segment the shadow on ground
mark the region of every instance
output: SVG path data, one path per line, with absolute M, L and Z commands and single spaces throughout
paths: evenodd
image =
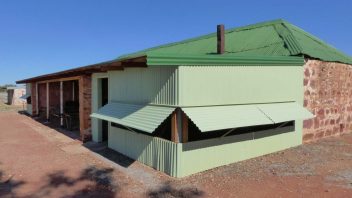
M 114 169 L 108 168 L 97 168 L 92 166 L 83 170 L 78 177 L 74 178 L 66 175 L 64 171 L 57 171 L 53 173 L 47 175 L 45 185 L 41 186 L 37 191 L 30 196 L 31 198 L 40 197 L 50 197 L 53 195 L 53 191 L 61 187 L 63 187 L 69 191 L 73 189 L 73 192 L 60 196 L 63 198 L 98 197 L 110 198 L 114 197 L 119 192 L 120 188 L 113 179 L 112 173 Z
M 83 146 L 94 152 L 111 161 L 121 166 L 126 168 L 130 166 L 131 164 L 135 162 L 136 161 L 120 153 L 109 148 L 108 147 L 107 142 L 100 143 L 92 142 L 88 142 L 84 144 L 83 145 Z
M 50 128 L 72 139 L 77 140 L 81 140 L 80 134 L 78 129 L 75 129 L 71 130 L 66 127 L 64 127 L 60 126 L 60 120 L 56 118 L 56 119 L 53 118 L 48 122 L 45 118 L 41 117 L 34 117 L 25 112 L 21 111 L 17 111 L 19 112 L 17 113 L 27 116 L 32 119 L 36 122 L 42 125 Z
M 202 197 L 204 194 L 204 192 L 199 190 L 196 188 L 189 187 L 181 188 L 177 188 L 169 182 L 166 182 L 160 187 L 154 190 L 151 190 L 147 192 L 147 196 L 150 198 L 193 198 Z
M 0 169 L 0 197 L 17 197 L 15 190 L 19 188 L 23 185 L 25 184 L 25 182 L 20 180 L 14 180 L 12 175 L 6 178 L 5 175 L 4 171 Z M 1 166 L 1 161 L 0 164 Z
M 89 197 L 113 198 L 119 192 L 120 188 L 113 179 L 112 175 L 113 169 L 107 168 L 103 168 L 89 167 L 81 171 L 79 176 L 75 178 L 67 176 L 64 171 L 57 171 L 49 174 L 44 178 L 45 184 L 40 186 L 35 192 L 29 195 L 23 196 L 28 198 L 47 197 L 74 198 L 91 198 Z M 21 190 L 22 185 L 26 184 L 26 182 L 22 181 L 15 180 L 11 177 L 7 178 L 8 179 L 4 178 L 4 172 L 0 169 L 0 197 L 20 197 L 17 192 Z M 60 186 L 65 192 L 65 194 L 61 193 L 58 194 Z

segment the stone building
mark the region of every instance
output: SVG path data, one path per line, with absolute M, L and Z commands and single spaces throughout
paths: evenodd
M 352 128 L 352 90 L 351 86 L 352 58 L 303 30 L 284 20 L 277 20 L 225 30 L 221 24 L 215 33 L 160 46 L 121 56 L 110 61 L 22 80 L 17 82 L 30 84 L 32 96 L 32 114 L 42 116 L 50 121 L 51 115 L 58 114 L 63 125 L 66 106 L 73 103 L 79 105 L 78 111 L 82 141 L 92 138 L 95 142 L 107 141 L 109 147 L 131 158 L 176 177 L 181 177 L 219 166 L 289 148 L 324 137 L 350 132 Z

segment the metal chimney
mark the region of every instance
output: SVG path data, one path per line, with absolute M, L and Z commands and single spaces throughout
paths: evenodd
M 224 30 L 225 32 L 224 25 L 222 24 L 218 25 L 217 26 L 217 54 L 223 54 L 225 50 L 225 34 Z

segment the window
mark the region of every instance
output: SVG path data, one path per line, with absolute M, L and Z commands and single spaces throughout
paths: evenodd
M 244 127 L 237 128 L 232 131 L 229 134 L 228 132 L 232 129 L 216 130 L 217 131 L 202 132 L 196 127 L 194 123 L 190 122 L 189 123 L 189 129 L 188 127 L 189 133 L 189 141 L 194 141 L 208 139 L 221 137 L 225 135 L 226 136 L 230 136 L 243 134 L 250 133 L 256 133 L 262 131 L 266 131 L 271 130 L 278 134 L 281 133 L 289 132 L 294 131 L 294 127 L 295 123 L 294 121 L 290 121 L 288 122 L 284 122 L 275 124 L 263 125 L 252 126 Z M 285 130 L 278 130 L 279 128 L 283 129 Z

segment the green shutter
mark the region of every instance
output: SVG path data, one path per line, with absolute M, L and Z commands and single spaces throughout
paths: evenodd
M 300 119 L 301 120 L 312 118 L 315 116 L 302 106 L 295 102 L 291 102 L 289 103 L 279 103 L 263 104 L 257 105 L 259 109 L 271 119 L 274 123 L 278 123 L 287 121 Z
M 227 106 L 221 106 L 199 107 L 193 107 L 181 108 L 185 113 L 199 129 L 203 132 L 225 129 L 242 127 L 249 126 L 259 125 L 272 124 L 273 122 L 254 105 L 229 105 Z
M 123 125 L 129 127 L 144 131 L 150 133 L 154 132 L 154 131 L 175 109 L 175 107 L 167 107 L 148 105 L 139 105 L 113 102 L 106 105 L 101 108 L 90 116 L 92 117 L 104 120 Z
M 261 125 L 272 124 L 289 121 L 313 118 L 315 116 L 297 103 L 293 102 L 288 102 L 286 103 L 255 104 L 245 105 L 233 105 L 219 106 L 197 107 L 187 107 L 181 108 L 184 112 L 190 119 L 202 132 L 206 132 L 210 131 L 243 127 Z

